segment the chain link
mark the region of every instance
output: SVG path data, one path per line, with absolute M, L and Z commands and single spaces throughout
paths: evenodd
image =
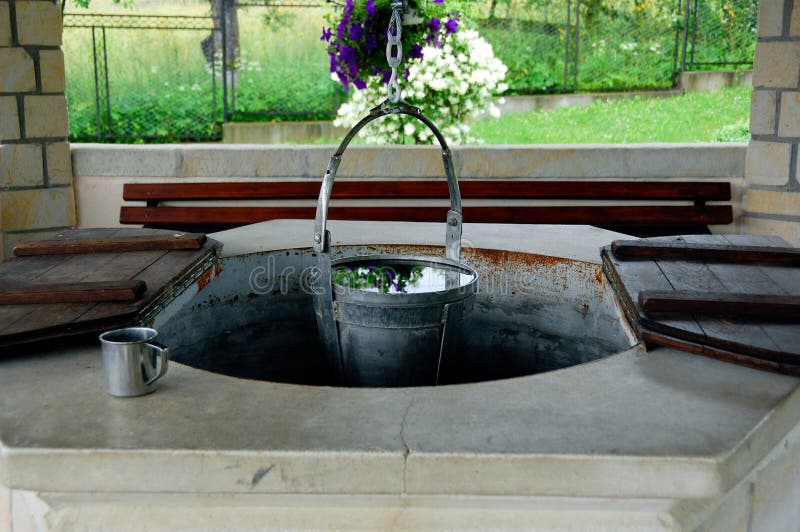
M 387 31 L 387 40 L 386 55 L 387 61 L 391 69 L 391 76 L 387 88 L 387 99 L 395 103 L 401 100 L 401 90 L 398 77 L 398 68 L 403 58 L 403 54 L 401 41 L 402 31 L 402 22 L 401 17 L 403 9 L 403 0 L 393 0 L 391 4 L 392 12 Z

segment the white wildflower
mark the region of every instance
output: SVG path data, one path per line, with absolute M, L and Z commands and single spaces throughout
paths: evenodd
M 506 91 L 508 87 L 504 82 L 508 67 L 495 57 L 491 46 L 474 30 L 462 30 L 446 38 L 442 48 L 424 47 L 422 60 L 412 62 L 408 67 L 408 79 L 401 81 L 403 98 L 422 108 L 424 113 L 438 126 L 449 143 L 478 143 L 477 139 L 471 136 L 467 120 L 486 114 L 498 117 L 499 109 L 491 103 L 495 96 Z M 396 115 L 391 115 L 371 123 L 362 130 L 360 136 L 366 143 L 379 144 L 390 142 L 401 142 L 408 139 L 418 143 L 437 142 L 431 131 L 421 123 Z M 378 75 L 367 80 L 367 88 L 360 91 L 352 89 L 349 93 L 349 101 L 341 105 L 334 125 L 350 127 L 367 114 L 368 110 L 386 98 L 386 88 Z

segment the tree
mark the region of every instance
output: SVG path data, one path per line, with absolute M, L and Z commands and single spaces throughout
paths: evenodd
M 236 0 L 211 0 L 212 14 L 215 28 L 209 37 L 202 41 L 201 46 L 207 61 L 211 62 L 214 56 L 221 57 L 223 48 L 222 33 L 223 23 L 225 30 L 225 64 L 228 72 L 236 72 L 237 59 L 239 51 L 239 30 Z

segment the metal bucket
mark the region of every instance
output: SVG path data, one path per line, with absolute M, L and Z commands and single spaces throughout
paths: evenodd
M 457 363 L 452 345 L 462 321 L 471 308 L 477 286 L 478 273 L 473 269 L 459 263 L 462 231 L 461 198 L 449 148 L 436 126 L 416 108 L 402 101 L 395 103 L 387 101 L 374 109 L 349 132 L 330 161 L 324 177 L 317 206 L 313 247 L 317 254 L 318 274 L 314 280 L 315 310 L 319 332 L 324 344 L 329 365 L 342 384 L 354 386 L 412 386 L 436 384 L 444 365 Z M 331 262 L 330 251 L 331 236 L 327 228 L 327 212 L 335 177 L 342 155 L 352 138 L 368 123 L 378 118 L 397 113 L 412 116 L 427 125 L 441 144 L 444 167 L 449 186 L 450 199 L 445 238 L 445 258 L 393 256 L 350 257 Z M 422 286 L 409 286 L 410 277 L 400 283 L 399 276 L 406 271 L 422 272 L 413 280 Z

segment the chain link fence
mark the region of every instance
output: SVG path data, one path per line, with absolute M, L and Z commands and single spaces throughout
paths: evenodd
M 65 14 L 64 43 L 72 140 L 100 142 L 163 142 L 219 140 L 223 121 L 308 120 L 331 119 L 346 96 L 339 84 L 330 79 L 328 58 L 319 34 L 333 5 L 327 0 L 221 0 L 212 2 L 212 14 L 205 16 L 160 16 Z M 558 93 L 672 88 L 682 70 L 748 68 L 754 57 L 757 0 L 487 0 L 473 3 L 472 20 L 509 69 L 507 79 L 511 94 Z
M 64 49 L 68 83 L 67 92 L 70 122 L 70 140 L 78 142 L 161 142 L 218 140 L 221 136 L 222 105 L 220 80 L 212 74 L 213 67 L 206 62 L 201 49 L 201 41 L 215 29 L 210 17 L 66 14 L 64 18 Z

